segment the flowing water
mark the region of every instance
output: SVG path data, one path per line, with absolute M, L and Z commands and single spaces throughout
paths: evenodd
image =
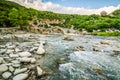
M 120 50 L 120 42 L 119 38 L 96 37 L 94 36 L 74 36 L 76 35 L 72 36 L 74 39 L 74 41 L 67 41 L 62 39 L 65 37 L 61 36 L 54 36 L 43 39 L 47 41 L 46 49 L 47 53 L 44 58 L 43 61 L 43 65 L 46 66 L 52 70 L 52 72 L 49 79 L 52 80 L 120 80 L 120 55 L 118 55 L 115 57 L 110 55 L 113 54 L 113 50 Z M 74 51 L 74 48 L 79 46 L 83 46 L 85 50 L 86 51 Z M 97 52 L 92 50 L 93 46 L 99 47 L 100 51 L 101 52 Z M 109 45 L 99 43 L 102 41 L 105 41 L 109 43 Z

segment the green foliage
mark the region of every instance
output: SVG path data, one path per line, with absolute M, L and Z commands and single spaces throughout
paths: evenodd
M 120 32 L 96 32 L 92 33 L 93 35 L 102 36 L 120 36 Z

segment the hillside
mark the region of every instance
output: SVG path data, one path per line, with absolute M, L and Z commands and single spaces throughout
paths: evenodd
M 51 12 L 43 11 L 39 11 L 32 9 L 29 8 L 29 9 L 22 6 L 16 3 L 4 0 L 1 0 L 0 3 L 0 27 L 13 27 L 20 26 L 22 30 L 23 29 L 27 29 L 27 28 L 29 25 L 29 21 L 34 21 L 34 23 L 36 23 L 36 19 L 39 20 L 43 20 L 43 21 L 47 19 L 50 21 L 54 20 L 65 21 L 63 24 L 59 24 L 58 22 L 58 24 L 50 23 L 50 25 L 52 25 L 57 26 L 70 28 L 73 24 L 74 28 L 75 29 L 80 30 L 85 29 L 90 32 L 92 32 L 94 30 L 104 31 L 109 30 L 107 31 L 112 30 L 120 30 L 120 19 L 119 21 L 120 15 L 120 10 L 116 10 L 116 11 L 109 15 L 102 16 L 96 15 L 77 15 L 63 14 L 59 14 Z

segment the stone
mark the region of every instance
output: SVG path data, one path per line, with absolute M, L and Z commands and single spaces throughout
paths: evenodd
M 20 52 L 22 51 L 18 48 L 15 48 L 15 52 Z
M 31 55 L 31 53 L 27 52 L 22 52 L 17 54 L 19 54 L 19 56 L 24 57 L 30 57 Z
M 31 48 L 29 51 L 32 52 L 36 51 L 38 48 L 36 47 Z
M 62 29 L 55 27 L 51 30 L 54 32 L 57 33 L 63 33 L 65 31 L 62 31 Z
M 21 61 L 19 62 L 30 63 L 35 63 L 36 61 L 36 59 L 34 58 L 29 58 L 25 57 L 23 58 L 17 58 L 17 60 Z
M 24 68 L 20 69 L 16 69 L 14 73 L 14 75 L 21 73 L 23 73 L 27 71 L 27 68 Z
M 6 52 L 6 54 L 13 54 L 14 52 L 14 50 L 12 50 L 8 49 Z
M 16 58 L 20 56 L 17 54 L 9 54 L 9 57 L 14 58 Z
M 41 42 L 40 45 L 37 51 L 37 54 L 41 54 L 39 55 L 45 54 L 45 50 L 43 48 L 43 44 Z
M 82 46 L 77 46 L 79 47 L 75 47 L 74 50 L 75 51 L 85 51 L 84 47 Z
M 75 41 L 74 40 L 71 36 L 65 36 L 63 40 L 71 41 Z
M 5 48 L 7 46 L 3 45 L 0 45 L 0 48 Z
M 37 75 L 40 76 L 43 74 L 43 70 L 38 66 L 37 67 Z
M 7 62 L 9 62 L 13 60 L 12 58 L 8 57 L 4 57 L 4 60 Z
M 109 42 L 105 41 L 101 41 L 100 43 L 105 45 L 109 45 Z
M 36 59 L 34 58 L 32 58 L 31 61 L 31 63 L 36 63 Z
M 1 56 L 0 59 L 0 64 L 2 64 L 4 60 Z
M 6 52 L 6 49 L 0 49 L 0 54 L 2 54 Z
M 0 64 L 0 72 L 4 72 L 8 70 L 8 66 L 2 64 L 1 66 Z
M 13 80 L 26 80 L 28 76 L 28 74 L 26 73 L 23 73 L 19 74 L 13 77 Z
M 91 68 L 93 69 L 92 70 L 99 74 L 102 74 L 103 73 L 103 69 L 99 68 L 95 66 Z
M 14 45 L 9 46 L 11 45 L 7 46 L 8 49 L 15 49 L 16 46 Z
M 13 72 L 14 70 L 15 69 L 11 66 L 9 66 L 9 71 Z
M 39 44 L 35 43 L 37 44 L 33 44 L 34 46 L 39 47 Z
M 111 54 L 111 56 L 115 57 L 119 55 L 120 55 L 120 50 L 113 50 L 114 53 Z
M 4 72 L 2 75 L 2 76 L 4 79 L 8 79 L 12 74 L 11 72 Z
M 93 51 L 100 52 L 100 51 L 97 47 L 93 47 Z
M 19 64 L 21 62 L 17 60 L 12 60 L 14 61 L 10 61 L 15 64 Z
M 20 67 L 20 64 L 16 63 L 13 63 L 12 66 L 16 68 Z

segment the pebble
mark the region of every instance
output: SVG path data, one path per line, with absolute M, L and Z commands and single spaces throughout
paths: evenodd
M 6 49 L 0 49 L 0 54 L 2 54 L 6 52 Z
M 36 61 L 36 59 L 34 58 L 29 58 L 25 57 L 23 58 L 17 58 L 18 61 L 28 63 L 35 63 Z
M 13 72 L 14 70 L 15 69 L 11 66 L 9 66 L 9 71 Z
M 13 49 L 17 46 L 14 45 L 10 45 L 12 46 L 7 46 L 8 49 Z
M 12 58 L 16 58 L 20 56 L 17 54 L 10 54 L 8 55 Z
M 30 57 L 31 55 L 31 53 L 27 52 L 22 52 L 17 54 L 19 54 L 19 56 L 24 57 Z
M 11 65 L 16 68 L 21 66 L 19 65 L 21 64 L 14 63 Z
M 43 44 L 41 43 L 37 51 L 37 54 L 41 54 L 40 55 L 45 53 L 45 50 L 43 48 Z
M 0 64 L 2 64 L 4 60 L 1 56 L 0 59 Z
M 20 52 L 22 51 L 18 48 L 15 48 L 15 52 Z
M 75 41 L 74 40 L 71 36 L 65 36 L 63 40 L 71 41 Z
M 14 50 L 8 50 L 7 49 L 6 54 L 10 54 L 14 52 Z
M 97 47 L 93 47 L 93 51 L 100 52 L 100 51 Z
M 4 79 L 8 79 L 12 74 L 11 72 L 4 72 L 2 75 L 2 76 Z
M 29 50 L 31 52 L 32 52 L 38 49 L 38 47 L 34 47 Z
M 105 41 L 101 41 L 100 43 L 105 45 L 109 45 L 109 42 Z
M 10 61 L 15 64 L 20 64 L 20 61 L 16 60 L 12 60 L 14 61 Z
M 37 67 L 37 75 L 40 76 L 43 74 L 43 70 L 38 66 Z
M 13 77 L 13 80 L 23 80 L 27 79 L 28 75 L 27 73 L 23 73 L 19 74 Z
M 20 69 L 16 69 L 14 73 L 15 75 L 21 73 L 28 71 L 27 70 L 27 68 L 24 68 Z
M 1 66 L 0 64 L 0 72 L 4 72 L 8 70 L 8 66 L 2 64 Z

